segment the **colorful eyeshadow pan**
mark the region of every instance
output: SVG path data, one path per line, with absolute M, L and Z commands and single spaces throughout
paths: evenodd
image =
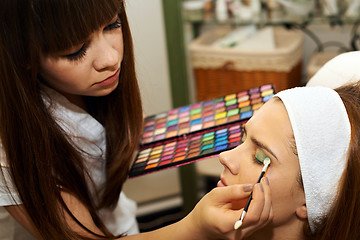
M 191 134 L 206 129 L 215 127 L 229 123 L 244 120 L 250 118 L 256 109 L 271 98 L 276 93 L 272 84 L 267 84 L 249 90 L 227 95 L 222 97 L 197 103 L 171 110 L 170 111 L 147 117 L 144 122 L 144 130 L 141 141 L 141 145 L 151 144 L 156 142 L 174 138 L 183 135 Z
M 144 132 L 143 132 L 139 151 L 131 168 L 129 176 L 134 177 L 172 167 L 175 167 L 190 163 L 204 158 L 216 155 L 223 151 L 231 149 L 239 145 L 243 136 L 242 126 L 246 123 L 259 108 L 276 93 L 272 84 L 268 84 L 259 87 L 218 98 L 201 102 L 171 110 L 167 112 L 147 117 L 144 122 Z
M 163 143 L 156 143 L 148 145 L 144 145 L 138 154 L 131 169 L 129 176 L 134 177 L 172 167 L 180 166 L 186 164 L 208 157 L 216 155 L 222 151 L 231 149 L 237 146 L 241 143 L 242 133 L 243 135 L 242 128 L 246 121 L 232 123 L 195 133 L 194 135 L 189 135 L 184 138 L 174 139 L 168 140 Z

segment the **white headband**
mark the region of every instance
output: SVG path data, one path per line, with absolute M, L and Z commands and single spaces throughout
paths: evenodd
M 322 87 L 299 87 L 279 92 L 276 96 L 280 98 L 284 104 L 288 113 L 294 134 L 304 187 L 309 224 L 312 232 L 316 231 L 316 224 L 320 222 L 328 213 L 337 193 L 338 184 L 346 164 L 351 132 L 349 119 L 344 105 L 339 95 L 333 89 Z

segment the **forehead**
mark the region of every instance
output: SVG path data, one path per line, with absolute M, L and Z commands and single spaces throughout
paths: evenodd
M 274 149 L 280 156 L 284 153 L 292 153 L 293 151 L 290 143 L 293 138 L 293 133 L 290 121 L 285 107 L 281 101 L 273 98 L 261 107 L 248 122 L 246 126 L 247 133 L 260 140 Z
M 285 126 L 291 127 L 290 121 L 285 107 L 281 100 L 274 98 L 272 98 L 262 106 L 259 110 L 255 112 L 254 116 L 250 119 L 247 125 L 252 125 L 256 124 L 257 125 L 261 125 L 265 124 L 266 125 L 274 123 L 281 123 L 282 127 L 287 127 Z M 259 127 L 261 126 L 256 126 Z
M 35 42 L 39 43 L 43 53 L 52 53 L 66 49 L 84 42 L 92 32 L 109 23 L 116 14 L 125 15 L 121 0 L 102 0 L 101 5 L 99 0 L 64 1 L 62 0 L 53 0 L 51 1 L 34 1 L 33 10 L 34 32 Z

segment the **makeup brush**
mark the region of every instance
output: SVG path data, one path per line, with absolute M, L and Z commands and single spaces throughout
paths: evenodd
M 239 220 L 235 222 L 234 227 L 235 231 L 236 230 L 241 227 L 242 224 L 249 207 L 250 203 L 252 200 L 252 193 L 251 193 L 247 203 L 245 206 L 245 207 Z M 270 160 L 267 156 L 264 161 L 264 166 L 260 175 L 257 181 L 258 184 L 264 176 L 271 161 Z

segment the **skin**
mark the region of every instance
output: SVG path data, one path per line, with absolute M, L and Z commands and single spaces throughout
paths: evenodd
M 242 183 L 256 183 L 264 164 L 258 162 L 254 159 L 256 151 L 260 149 L 270 158 L 271 163 L 266 174 L 266 180 L 270 183 L 271 195 L 271 206 L 273 214 L 273 218 L 267 225 L 251 234 L 254 239 L 302 239 L 302 230 L 303 224 L 307 217 L 304 192 L 298 180 L 298 175 L 300 168 L 298 158 L 294 151 L 290 140 L 293 139 L 293 133 L 290 121 L 286 110 L 281 101 L 275 101 L 271 99 L 247 122 L 245 128 L 246 132 L 246 136 L 243 144 L 232 150 L 221 153 L 219 159 L 224 168 L 218 184 L 219 187 L 224 186 Z M 233 205 L 242 208 L 246 202 L 233 202 Z M 253 221 L 247 214 L 243 222 Z M 250 209 L 253 207 L 251 202 Z
M 85 55 L 81 54 L 75 58 L 68 55 L 73 55 L 81 51 L 83 44 L 76 46 L 63 52 L 58 53 L 54 56 L 41 56 L 40 74 L 43 78 L 46 84 L 64 95 L 73 103 L 83 108 L 82 96 L 103 96 L 112 92 L 118 85 L 118 78 L 121 68 L 121 64 L 123 57 L 123 36 L 120 24 L 115 24 L 118 19 L 116 16 L 110 23 L 92 34 L 85 43 L 86 48 Z

